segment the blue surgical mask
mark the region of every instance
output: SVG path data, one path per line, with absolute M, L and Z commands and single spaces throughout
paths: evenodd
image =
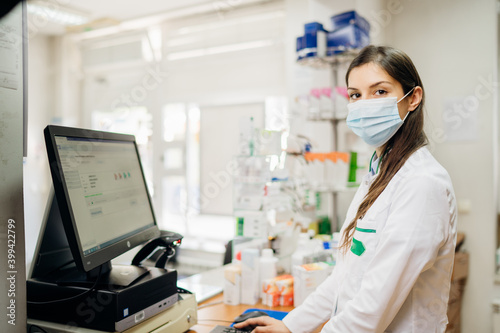
M 354 133 L 360 137 L 369 145 L 375 147 L 379 147 L 385 144 L 397 131 L 401 127 L 409 113 L 409 111 L 403 120 L 401 120 L 397 104 L 412 92 L 414 89 L 413 87 L 408 93 L 399 100 L 395 97 L 378 98 L 361 100 L 348 104 L 347 107 L 349 112 L 346 120 L 348 126 Z

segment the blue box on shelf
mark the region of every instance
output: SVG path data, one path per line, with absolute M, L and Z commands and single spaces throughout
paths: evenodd
M 331 19 L 334 30 L 327 35 L 327 56 L 331 56 L 349 50 L 362 48 L 370 44 L 370 39 L 369 37 L 370 25 L 366 20 L 354 11 L 348 11 L 331 17 Z
M 369 36 L 365 32 L 354 25 L 349 25 L 342 28 L 338 29 L 327 34 L 327 56 L 332 56 L 336 54 L 341 53 L 348 50 L 362 48 L 369 45 L 370 41 Z
M 327 30 L 324 29 L 322 24 L 317 22 L 306 23 L 304 27 L 305 32 L 304 39 L 302 43 L 304 53 L 303 57 L 324 57 L 326 54 L 326 36 Z
M 332 31 L 350 25 L 355 25 L 363 32 L 369 36 L 370 26 L 369 22 L 355 11 L 348 11 L 343 13 L 335 15 L 331 17 L 332 27 Z
M 299 36 L 301 37 L 297 37 L 296 44 L 296 48 L 297 60 L 300 60 L 304 57 L 303 52 L 304 54 L 303 50 L 305 49 L 304 40 L 305 39 L 304 36 Z

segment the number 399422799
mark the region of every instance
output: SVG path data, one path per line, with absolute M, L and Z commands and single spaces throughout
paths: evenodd
M 7 228 L 8 232 L 7 233 L 7 246 L 8 248 L 7 253 L 8 265 L 9 269 L 15 269 L 15 247 L 16 243 L 15 232 L 15 222 L 12 218 L 8 220 Z

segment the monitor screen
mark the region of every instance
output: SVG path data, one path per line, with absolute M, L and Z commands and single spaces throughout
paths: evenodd
M 134 136 L 128 135 L 55 126 L 48 126 L 45 131 L 47 148 L 55 192 L 69 244 L 77 266 L 85 271 L 89 271 L 140 244 L 159 235 Z

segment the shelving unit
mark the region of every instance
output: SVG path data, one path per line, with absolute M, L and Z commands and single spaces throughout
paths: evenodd
M 256 238 L 266 238 L 273 236 L 274 228 L 269 225 L 269 212 L 288 211 L 290 212 L 299 210 L 300 200 L 296 190 L 305 185 L 298 180 L 278 179 L 276 169 L 283 169 L 283 159 L 292 157 L 283 152 L 281 154 L 259 155 L 238 155 L 234 157 L 234 161 L 235 171 L 233 177 L 233 215 L 235 216 L 237 225 L 237 236 Z
M 360 50 L 347 50 L 334 56 L 332 56 L 321 58 L 304 58 L 297 61 L 299 65 L 317 69 L 330 70 L 331 81 L 330 79 L 332 91 L 338 86 L 339 67 L 349 64 Z M 351 191 L 356 191 L 357 187 L 349 187 L 325 187 L 311 188 L 312 191 L 323 193 L 330 193 L 332 196 L 332 212 L 331 227 L 332 231 L 339 231 L 340 221 L 339 222 L 338 199 L 338 194 L 344 192 Z M 345 117 L 339 117 L 334 105 L 331 118 L 321 117 L 322 111 L 319 112 L 320 117 L 308 117 L 307 121 L 319 121 L 324 122 L 326 121 L 331 123 L 333 143 L 333 150 L 336 151 L 340 150 L 339 143 L 339 131 L 338 129 L 339 123 L 345 121 Z

